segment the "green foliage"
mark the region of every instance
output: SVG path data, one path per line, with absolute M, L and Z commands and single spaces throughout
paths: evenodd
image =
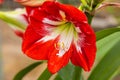
M 82 74 L 81 76 L 82 70 L 80 67 L 72 65 L 70 62 L 69 64 L 59 71 L 58 74 L 54 80 L 82 80 Z
M 89 80 L 110 80 L 112 75 L 116 72 L 116 69 L 117 71 L 120 66 L 120 39 L 115 45 L 115 46 L 110 49 L 108 53 L 107 51 L 107 53 L 99 63 L 93 71 L 88 79 Z
M 60 1 L 62 3 L 66 4 L 70 4 L 75 6 L 80 5 L 80 0 L 57 0 Z
M 120 53 L 120 36 L 119 38 L 120 34 L 120 28 L 110 28 L 108 29 L 102 30 L 96 33 L 97 39 L 97 46 L 98 50 L 97 52 L 97 56 L 96 60 L 98 61 L 100 60 L 93 71 L 92 72 L 88 79 L 89 80 L 111 80 L 112 77 L 110 77 L 116 74 L 113 74 L 117 71 L 120 66 L 120 57 L 119 59 Z
M 104 38 L 105 37 L 109 36 L 111 34 L 116 32 L 120 32 L 120 28 L 118 27 L 114 28 L 110 28 L 106 29 L 96 32 L 97 40 L 96 38 L 97 41 Z
M 96 58 L 97 60 L 101 59 L 104 55 L 106 55 L 109 50 L 113 47 L 114 47 L 114 46 L 120 39 L 119 34 L 120 36 L 120 28 L 111 28 L 107 29 L 96 32 L 97 40 L 97 54 Z
M 83 78 L 82 73 L 82 69 L 80 67 L 76 66 L 75 68 L 74 66 L 74 71 L 72 77 L 73 75 L 72 80 L 82 80 L 82 76 Z
M 54 80 L 64 80 L 58 75 L 57 75 Z
M 32 70 L 39 65 L 43 63 L 41 62 L 36 62 L 32 64 L 22 70 L 16 74 L 16 75 L 13 80 L 22 80 L 23 77 Z
M 68 65 L 61 69 L 58 73 L 58 74 L 62 79 L 63 80 L 71 80 L 71 77 L 69 77 L 73 75 L 74 67 L 70 62 Z
M 49 80 L 49 78 L 53 75 L 48 71 L 47 67 L 42 74 L 41 74 L 37 80 Z

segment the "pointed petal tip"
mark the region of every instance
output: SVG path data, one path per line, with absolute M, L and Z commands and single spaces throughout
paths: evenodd
M 59 68 L 57 66 L 48 64 L 48 69 L 50 72 L 50 73 L 54 74 L 59 71 Z
M 23 38 L 23 34 L 24 34 L 22 31 L 14 30 L 15 34 L 20 37 Z
M 53 74 L 57 72 L 68 64 L 70 56 L 71 56 L 71 53 L 72 49 L 69 49 L 63 56 L 59 56 L 57 55 L 58 53 L 58 49 L 57 51 L 54 47 L 49 58 L 48 63 L 48 70 Z
M 58 72 L 58 70 L 52 70 L 54 69 L 50 70 L 52 69 L 48 69 L 51 74 L 54 74 Z
M 91 70 L 90 67 L 84 68 L 83 66 L 84 71 L 89 72 Z

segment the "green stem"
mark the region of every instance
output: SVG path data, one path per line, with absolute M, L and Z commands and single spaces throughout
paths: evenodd
M 37 80 L 47 80 L 53 75 L 48 71 L 47 67 L 42 74 L 41 74 Z
M 12 79 L 15 80 L 23 80 L 23 77 L 26 75 L 35 68 L 39 65 L 43 63 L 44 62 L 36 62 L 32 64 L 22 70 L 16 74 L 14 78 Z
M 91 24 L 92 22 L 92 18 L 93 20 L 94 15 L 90 15 L 92 14 L 85 12 L 87 13 L 85 13 L 88 19 L 88 23 Z
M 82 77 L 83 79 L 81 72 L 82 74 L 82 68 L 76 66 L 74 69 L 72 80 L 83 80 Z
M 58 73 L 54 80 L 63 80 L 59 75 Z

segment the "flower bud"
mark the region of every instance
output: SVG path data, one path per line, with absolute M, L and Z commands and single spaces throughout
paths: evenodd
M 22 37 L 25 30 L 28 24 L 28 19 L 27 18 L 26 11 L 25 10 L 20 8 L 21 9 L 17 9 L 13 11 L 0 11 L 0 20 L 2 20 L 8 24 L 9 26 L 10 27 L 11 27 L 17 36 Z
M 56 1 L 54 0 L 14 0 L 17 2 L 25 6 L 30 6 L 34 7 L 35 6 L 39 6 L 45 2 L 46 1 Z

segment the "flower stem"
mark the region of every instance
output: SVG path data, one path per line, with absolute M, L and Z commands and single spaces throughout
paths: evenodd
M 73 74 L 73 76 L 72 80 L 84 80 L 81 78 L 83 78 L 81 74 L 82 72 L 82 68 L 75 66 Z
M 86 12 L 87 13 L 85 13 L 88 19 L 88 23 L 91 24 L 92 22 L 92 18 L 93 20 L 94 15 L 91 14 Z

